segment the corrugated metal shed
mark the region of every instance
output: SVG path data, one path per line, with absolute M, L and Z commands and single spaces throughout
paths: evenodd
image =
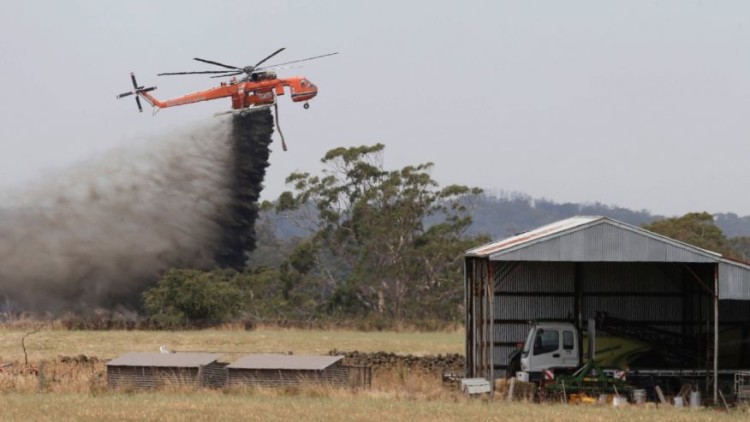
M 133 352 L 121 356 L 107 363 L 107 377 L 108 385 L 113 388 L 155 388 L 168 385 L 188 385 L 220 388 L 226 384 L 227 372 L 222 363 L 216 362 L 222 355 L 213 353 L 167 353 Z
M 610 218 L 598 216 L 577 216 L 550 224 L 531 231 L 474 248 L 466 252 L 466 257 L 487 258 L 492 261 L 615 262 L 660 262 L 683 263 L 707 263 L 719 265 L 719 299 L 750 300 L 750 264 L 740 262 L 724 258 L 718 253 L 699 248 Z
M 254 354 L 245 356 L 227 366 L 227 384 L 231 387 L 301 387 L 308 386 L 363 387 L 369 387 L 371 380 L 371 372 L 369 367 L 353 366 L 345 366 L 341 364 L 344 356 L 323 356 L 264 354 Z
M 131 352 L 120 356 L 107 363 L 108 366 L 157 367 L 186 368 L 205 366 L 219 359 L 222 355 L 213 353 L 170 353 L 148 352 Z
M 243 357 L 227 366 L 228 369 L 275 369 L 298 370 L 322 370 L 342 360 L 344 356 L 328 356 L 306 355 L 259 354 L 252 354 Z
M 716 262 L 720 255 L 634 226 L 604 217 L 572 217 L 534 230 L 472 249 L 466 252 L 466 257 L 488 257 L 492 260 L 536 261 L 581 262 L 595 262 L 599 261 L 616 262 Z
M 466 361 L 468 377 L 482 377 L 492 380 L 510 369 L 509 355 L 528 332 L 530 320 L 553 320 L 571 322 L 581 330 L 598 311 L 606 312 L 612 316 L 673 334 L 675 339 L 708 339 L 703 345 L 687 341 L 676 346 L 690 350 L 711 365 L 711 369 L 747 367 L 750 363 L 750 355 L 744 345 L 750 342 L 750 264 L 726 259 L 719 254 L 608 218 L 582 216 L 559 221 L 528 232 L 470 249 L 465 253 L 464 272 L 466 323 Z M 675 345 L 657 341 L 652 344 L 655 350 Z M 713 382 L 715 400 L 718 383 Z

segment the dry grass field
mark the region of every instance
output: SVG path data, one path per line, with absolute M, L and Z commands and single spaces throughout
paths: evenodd
M 324 354 L 333 349 L 349 351 L 356 350 L 368 352 L 383 351 L 415 355 L 463 353 L 463 331 L 439 332 L 365 332 L 338 330 L 310 330 L 267 328 L 262 327 L 251 331 L 236 329 L 215 329 L 184 331 L 72 331 L 44 328 L 37 333 L 28 336 L 25 341 L 30 360 L 54 359 L 59 355 L 79 355 L 96 356 L 102 359 L 110 359 L 120 354 L 135 351 L 158 351 L 162 344 L 175 351 L 213 351 L 227 353 L 285 353 L 289 351 L 299 354 Z M 24 359 L 20 341 L 24 335 L 34 329 L 33 325 L 24 327 L 0 327 L 0 361 Z
M 396 370 L 375 372 L 372 389 L 353 391 L 330 389 L 282 390 L 230 389 L 220 391 L 182 387 L 168 387 L 153 392 L 111 391 L 106 386 L 104 360 L 129 351 L 155 351 L 163 344 L 177 350 L 206 350 L 235 353 L 260 352 L 326 353 L 330 350 L 390 351 L 418 355 L 461 352 L 464 335 L 460 332 L 441 333 L 324 331 L 262 328 L 250 332 L 230 329 L 171 332 L 117 331 L 95 332 L 46 329 L 27 337 L 25 341 L 31 365 L 38 366 L 44 361 L 44 379 L 24 371 L 21 338 L 30 328 L 0 328 L 0 362 L 16 362 L 0 375 L 0 421 L 129 420 L 137 421 L 236 420 L 406 420 L 410 421 L 423 420 L 574 421 L 578 422 L 619 420 L 658 421 L 721 421 L 750 420 L 750 411 L 739 409 L 729 414 L 714 410 L 695 410 L 631 406 L 624 408 L 590 405 L 512 403 L 490 398 L 468 398 L 443 385 L 436 374 L 412 373 Z M 73 356 L 81 354 L 103 359 L 95 362 L 61 362 L 60 356 Z

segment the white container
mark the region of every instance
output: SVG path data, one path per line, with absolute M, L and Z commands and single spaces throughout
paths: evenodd
M 684 402 L 682 397 L 681 396 L 677 396 L 673 398 L 674 402 L 674 407 L 682 408 L 684 406 Z
M 692 408 L 696 408 L 700 407 L 701 403 L 701 396 L 699 391 L 692 391 L 690 394 L 689 399 L 690 407 Z
M 645 403 L 646 399 L 646 391 L 643 389 L 634 389 L 632 393 L 633 397 L 633 402 L 637 404 L 641 404 Z
M 618 396 L 613 397 L 612 406 L 617 407 L 624 406 L 628 404 L 626 397 L 619 396 Z
M 518 381 L 525 382 L 529 382 L 529 373 L 524 371 L 519 371 L 516 373 L 516 377 Z
M 486 393 L 491 393 L 491 388 L 490 384 L 488 380 L 483 378 L 465 378 L 461 380 L 461 390 L 462 392 L 470 395 Z

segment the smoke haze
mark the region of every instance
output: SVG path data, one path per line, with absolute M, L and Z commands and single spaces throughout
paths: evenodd
M 207 127 L 150 141 L 147 147 L 118 150 L 64 172 L 21 192 L 9 193 L 0 206 L 0 296 L 23 309 L 54 312 L 124 304 L 132 306 L 139 302 L 140 292 L 168 268 L 183 267 L 206 269 L 218 265 L 242 269 L 246 251 L 254 247 L 254 224 L 257 213 L 257 202 L 266 168 L 273 125 L 270 112 L 258 112 L 248 116 L 219 121 Z

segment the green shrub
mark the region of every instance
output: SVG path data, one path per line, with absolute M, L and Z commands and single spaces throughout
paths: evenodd
M 143 294 L 144 307 L 150 319 L 158 325 L 165 327 L 196 324 L 208 324 L 225 322 L 238 316 L 242 311 L 242 291 L 234 284 L 232 274 L 219 272 L 206 272 L 184 269 L 180 270 L 174 269 L 169 271 L 158 281 L 157 285 L 147 290 Z

